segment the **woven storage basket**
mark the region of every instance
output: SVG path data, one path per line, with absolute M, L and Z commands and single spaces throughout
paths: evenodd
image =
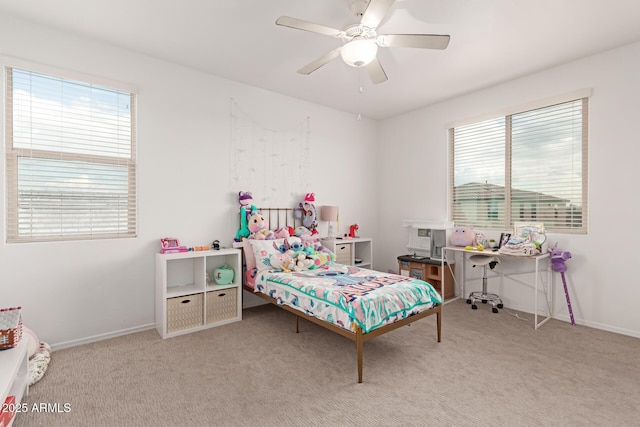
M 237 298 L 238 290 L 234 288 L 211 291 L 206 293 L 206 323 L 209 324 L 220 321 L 237 317 Z
M 0 349 L 8 349 L 17 346 L 21 339 L 23 327 L 21 315 L 21 307 L 13 307 L 11 308 L 0 309 Z
M 194 294 L 167 299 L 167 333 L 170 333 L 203 325 L 203 294 Z
M 351 262 L 351 251 L 352 245 L 348 244 L 338 245 L 337 244 L 335 252 L 336 258 L 336 263 L 349 265 Z

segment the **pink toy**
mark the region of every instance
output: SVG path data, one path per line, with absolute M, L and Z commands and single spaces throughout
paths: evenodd
M 456 246 L 460 246 L 464 247 L 469 246 L 474 246 L 476 239 L 476 235 L 472 227 L 462 226 L 456 226 L 451 236 L 451 245 Z
M 557 248 L 557 242 L 554 247 L 549 250 L 550 254 L 551 264 L 553 271 L 560 272 L 564 288 L 567 303 L 571 321 L 571 325 L 575 325 L 575 322 L 569 295 L 564 272 L 568 269 L 565 262 L 568 259 L 572 258 L 571 253 L 567 251 L 563 251 Z
M 174 238 L 161 238 L 161 253 L 170 253 L 187 252 L 190 250 L 185 246 L 181 246 L 178 239 Z
M 275 239 L 275 235 L 273 231 L 269 229 L 269 224 L 267 219 L 260 213 L 257 212 L 252 214 L 249 220 L 248 225 L 249 230 L 252 234 L 248 237 L 258 240 L 271 240 Z

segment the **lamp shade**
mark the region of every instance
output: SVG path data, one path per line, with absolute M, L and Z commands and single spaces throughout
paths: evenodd
M 320 218 L 323 222 L 324 221 L 334 222 L 338 220 L 338 206 L 322 206 L 321 209 L 320 214 Z
M 370 63 L 376 56 L 378 47 L 375 41 L 361 38 L 355 38 L 343 46 L 340 52 L 341 56 L 345 63 L 353 67 L 361 67 Z

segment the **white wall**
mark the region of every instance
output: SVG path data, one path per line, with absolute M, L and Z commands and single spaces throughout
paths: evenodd
M 381 123 L 378 158 L 386 162 L 379 175 L 379 218 L 381 226 L 376 250 L 376 265 L 378 269 L 397 268 L 396 255 L 406 253 L 407 231 L 400 226 L 402 219 L 445 219 L 447 215 L 447 124 L 480 116 L 507 108 L 589 87 L 593 89 L 589 115 L 589 231 L 587 235 L 549 235 L 549 241 L 558 242 L 560 248 L 572 252 L 573 258 L 567 262 L 568 269 L 567 278 L 573 310 L 577 323 L 640 337 L 640 289 L 637 271 L 639 257 L 631 227 L 637 222 L 640 205 L 638 154 L 638 126 L 640 114 L 640 42 L 628 46 L 589 57 L 403 115 Z M 505 282 L 498 290 L 504 298 L 507 307 L 533 312 L 533 292 L 525 286 Z M 568 321 L 568 311 L 561 280 L 556 272 L 554 316 Z
M 41 339 L 59 348 L 77 343 L 147 327 L 154 322 L 154 258 L 161 237 L 171 236 L 190 246 L 209 244 L 214 238 L 228 246 L 236 232 L 238 203 L 237 191 L 250 189 L 257 196 L 258 189 L 236 188 L 229 184 L 230 106 L 231 97 L 253 119 L 273 129 L 288 128 L 310 117 L 311 158 L 310 187 L 294 197 L 284 194 L 278 204 L 294 207 L 308 190 L 316 193 L 316 205 L 340 205 L 342 232 L 349 223 L 357 222 L 366 234 L 375 237 L 377 221 L 375 187 L 369 184 L 375 180 L 375 135 L 378 123 L 365 119 L 358 121 L 355 116 L 251 87 L 123 50 L 28 23 L 0 14 L 0 54 L 134 85 L 138 87 L 138 237 L 134 239 L 22 244 L 6 244 L 4 225 L 0 245 L 0 307 L 22 305 L 24 323 L 38 334 Z M 4 161 L 0 169 L 2 225 L 5 218 Z M 0 131 L 4 135 L 3 122 Z
M 342 233 L 351 223 L 359 223 L 361 235 L 374 238 L 374 264 L 378 270 L 397 269 L 396 256 L 406 252 L 407 233 L 400 225 L 401 219 L 442 219 L 446 217 L 446 166 L 447 144 L 445 124 L 585 87 L 593 87 L 590 110 L 589 234 L 585 236 L 549 236 L 575 255 L 569 262 L 568 280 L 577 322 L 640 337 L 640 312 L 636 307 L 640 291 L 635 273 L 638 257 L 625 238 L 617 237 L 619 225 L 633 224 L 640 209 L 638 192 L 629 185 L 638 182 L 636 127 L 640 113 L 640 44 L 611 51 L 378 123 L 255 88 L 0 15 L 0 54 L 132 84 L 138 86 L 138 192 L 139 234 L 135 239 L 23 244 L 5 244 L 4 225 L 0 243 L 0 307 L 23 305 L 25 324 L 54 346 L 60 347 L 147 327 L 154 321 L 154 257 L 160 237 L 176 236 L 189 245 L 207 244 L 216 237 L 228 246 L 235 233 L 236 194 L 239 189 L 229 185 L 230 97 L 257 121 L 279 128 L 310 117 L 312 149 L 311 186 L 317 197 L 316 205 L 340 205 Z M 531 291 L 509 283 L 500 290 L 508 307 L 532 311 Z M 567 319 L 567 310 L 561 285 L 556 287 L 555 316 Z M 0 216 L 5 223 L 4 161 L 0 167 Z M 625 205 L 618 207 L 616 185 L 627 191 Z M 300 200 L 289 200 L 283 195 L 283 204 L 295 204 Z

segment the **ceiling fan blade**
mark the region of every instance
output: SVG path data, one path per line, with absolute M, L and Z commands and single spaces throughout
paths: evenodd
M 343 46 L 341 46 L 329 52 L 305 66 L 298 70 L 298 73 L 302 74 L 307 75 L 321 67 L 329 62 L 334 59 L 340 56 L 340 52 Z
M 376 28 L 381 22 L 384 18 L 390 8 L 394 4 L 395 0 L 370 0 L 369 4 L 361 19 L 361 24 L 367 27 L 372 28 Z
M 280 16 L 276 21 L 276 25 L 288 27 L 335 37 L 340 37 L 343 31 L 335 29 L 318 24 L 286 16 Z
M 450 40 L 450 35 L 413 34 L 389 34 L 387 35 L 379 35 L 376 41 L 379 46 L 386 47 L 406 47 L 413 48 L 436 49 L 446 49 Z
M 374 58 L 375 59 L 365 66 L 365 67 L 373 83 L 376 84 L 381 83 L 389 79 L 388 78 L 378 59 Z

